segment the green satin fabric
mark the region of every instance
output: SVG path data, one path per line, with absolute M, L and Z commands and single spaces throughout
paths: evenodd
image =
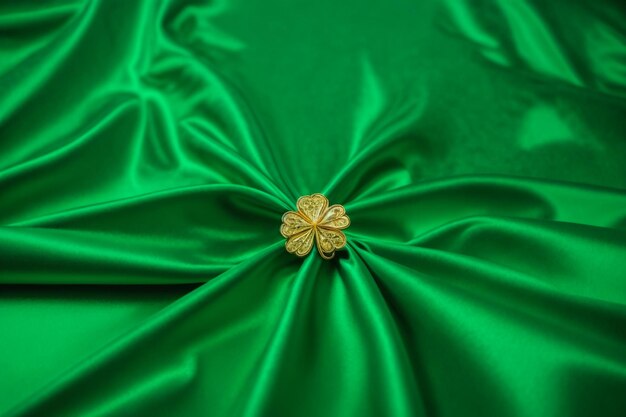
M 620 0 L 585 2 L 527 0 L 269 1 L 1 1 L 0 5 L 0 416 L 520 416 L 624 416 L 626 408 L 626 12 Z M 282 213 L 294 209 L 297 197 L 318 192 L 345 206 L 351 220 L 347 248 L 325 262 L 315 252 L 303 260 L 287 253 L 279 230 Z

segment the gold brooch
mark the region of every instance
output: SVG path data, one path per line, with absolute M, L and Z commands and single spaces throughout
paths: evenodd
M 298 211 L 288 211 L 282 217 L 281 233 L 287 240 L 285 245 L 287 251 L 301 257 L 306 256 L 311 251 L 314 238 L 319 254 L 325 259 L 330 259 L 334 257 L 335 250 L 343 248 L 346 244 L 346 238 L 341 229 L 347 228 L 350 224 L 350 218 L 345 214 L 345 209 L 342 205 L 336 204 L 329 206 L 329 201 L 324 195 L 317 193 L 311 195 L 299 197 L 296 204 Z

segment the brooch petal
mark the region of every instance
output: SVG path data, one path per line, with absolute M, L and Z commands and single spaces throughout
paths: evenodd
M 286 250 L 291 253 L 294 253 L 299 256 L 303 256 L 307 255 L 311 251 L 315 234 L 312 228 L 299 233 L 289 238 L 286 243 Z
M 316 223 L 325 211 L 328 206 L 328 199 L 321 194 L 317 193 L 309 196 L 303 196 L 298 199 L 296 204 L 300 213 L 307 217 L 311 222 Z
M 319 224 L 320 227 L 343 229 L 347 228 L 350 224 L 349 217 L 345 213 L 345 208 L 340 205 L 337 204 L 330 206 L 320 221 Z
M 318 251 L 323 258 L 330 259 L 334 257 L 335 250 L 343 248 L 346 244 L 346 237 L 340 230 L 318 227 L 316 230 L 316 239 Z
M 303 231 L 312 227 L 310 223 L 305 219 L 297 212 L 290 211 L 283 214 L 281 229 L 280 229 L 282 236 L 288 238 Z

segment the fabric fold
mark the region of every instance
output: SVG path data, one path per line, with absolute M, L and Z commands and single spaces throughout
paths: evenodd
M 461 255 L 421 248 L 409 248 L 399 245 L 391 251 L 380 250 L 381 245 L 371 244 L 372 251 L 357 249 L 376 277 L 389 303 L 397 309 L 403 333 L 407 336 L 405 346 L 420 358 L 421 374 L 437 413 L 444 415 L 458 415 L 469 409 L 479 415 L 493 415 L 504 410 L 511 415 L 532 416 L 547 406 L 540 402 L 528 404 L 528 398 L 551 398 L 549 405 L 557 415 L 569 398 L 571 380 L 561 377 L 581 363 L 586 363 L 589 375 L 574 382 L 578 389 L 592 389 L 598 380 L 592 375 L 604 366 L 615 378 L 602 379 L 604 389 L 615 394 L 622 388 L 625 374 L 623 346 L 625 342 L 622 330 L 626 319 L 624 306 L 570 297 L 532 277 L 525 277 L 514 271 Z M 615 407 L 621 401 L 617 397 L 606 398 L 610 407 Z M 455 401 L 442 401 L 454 395 Z M 453 365 L 455 373 L 448 372 Z
M 626 220 L 626 193 L 622 190 L 537 179 L 503 176 L 480 175 L 476 176 L 463 176 L 423 182 L 344 204 L 353 221 L 353 227 L 346 232 L 354 235 L 408 242 L 446 223 L 469 217 L 485 215 L 561 221 L 602 227 L 623 228 Z
M 210 281 L 148 318 L 144 322 L 91 357 L 84 359 L 73 368 L 51 380 L 49 385 L 40 388 L 28 400 L 8 411 L 10 416 L 62 415 L 69 416 L 82 416 L 86 413 L 128 415 L 145 414 L 170 416 L 174 405 L 179 413 L 188 414 L 198 406 L 207 411 L 228 413 L 231 407 L 238 407 L 238 393 L 235 389 L 227 396 L 220 395 L 220 384 L 214 385 L 211 402 L 206 402 L 207 394 L 189 388 L 195 383 L 211 378 L 220 378 L 223 383 L 236 388 L 247 381 L 249 371 L 261 351 L 254 348 L 269 338 L 273 330 L 265 319 L 277 316 L 272 307 L 286 290 L 283 269 L 294 270 L 293 260 L 282 257 L 281 246 L 276 243 L 245 262 Z M 245 299 L 248 312 L 258 308 L 258 315 L 238 314 L 237 309 Z M 265 269 L 267 280 L 245 279 Z M 223 354 L 233 358 L 225 362 Z M 103 379 L 114 383 L 102 384 Z M 154 398 L 154 391 L 161 393 Z
M 278 234 L 279 220 L 283 210 L 282 202 L 270 195 L 250 188 L 231 185 L 216 185 L 179 188 L 58 213 L 0 228 L 0 259 L 3 269 L 0 281 L 4 283 L 91 284 L 151 284 L 205 282 L 282 238 Z M 189 229 L 185 225 L 190 221 L 197 222 L 197 228 Z

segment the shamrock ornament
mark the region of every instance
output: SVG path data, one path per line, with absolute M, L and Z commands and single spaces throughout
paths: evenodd
M 345 209 L 342 205 L 336 204 L 329 206 L 329 201 L 324 195 L 317 193 L 311 195 L 303 196 L 298 199 L 296 205 L 299 210 L 286 212 L 282 217 L 281 233 L 287 240 L 285 244 L 287 251 L 301 257 L 305 256 L 310 253 L 315 239 L 319 254 L 325 259 L 334 258 L 335 250 L 343 248 L 346 244 L 346 237 L 341 230 L 347 228 L 350 224 L 350 219 L 346 214 Z

